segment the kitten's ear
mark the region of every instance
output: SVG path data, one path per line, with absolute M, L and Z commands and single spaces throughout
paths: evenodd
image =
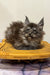
M 25 24 L 29 24 L 30 23 L 28 18 L 29 17 L 25 16 L 26 17 L 25 22 Z
M 43 17 L 38 24 L 41 29 L 43 29 L 44 23 L 44 17 Z

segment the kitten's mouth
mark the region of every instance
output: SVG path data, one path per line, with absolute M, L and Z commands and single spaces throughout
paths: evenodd
M 34 38 L 37 38 L 37 36 L 35 35 L 32 36 L 28 35 L 29 36 L 25 35 L 25 38 L 29 41 L 33 41 Z

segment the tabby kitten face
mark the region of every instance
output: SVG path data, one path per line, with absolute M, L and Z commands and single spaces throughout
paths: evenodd
M 43 28 L 44 22 L 43 21 L 43 17 L 42 19 L 38 24 L 32 23 L 30 23 L 28 17 L 26 17 L 25 24 L 23 29 L 21 29 L 23 36 L 27 41 L 31 42 L 32 40 L 32 42 L 38 39 L 40 39 L 41 40 L 44 34 Z

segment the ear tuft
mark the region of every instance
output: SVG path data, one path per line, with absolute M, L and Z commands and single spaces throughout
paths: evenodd
M 30 23 L 28 18 L 29 17 L 25 16 L 26 17 L 25 22 L 25 24 L 29 24 Z
M 40 29 L 43 30 L 44 22 L 44 17 L 43 17 L 38 24 Z
M 38 25 L 43 26 L 44 26 L 44 16 L 40 21 Z

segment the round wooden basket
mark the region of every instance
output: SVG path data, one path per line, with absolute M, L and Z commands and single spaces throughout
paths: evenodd
M 43 41 L 40 43 L 44 46 L 40 49 L 32 50 L 18 50 L 14 49 L 14 48 L 11 44 L 6 42 L 6 38 L 5 40 L 4 38 L 0 44 L 0 59 L 5 59 L 18 60 L 27 60 L 38 59 L 49 58 L 50 56 L 50 44 L 48 42 L 44 41 Z

